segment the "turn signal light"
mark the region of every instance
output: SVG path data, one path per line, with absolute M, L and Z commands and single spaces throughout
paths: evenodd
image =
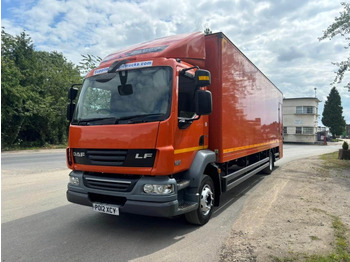
M 66 157 L 68 166 L 71 166 L 72 164 L 72 149 L 70 148 L 66 148 Z

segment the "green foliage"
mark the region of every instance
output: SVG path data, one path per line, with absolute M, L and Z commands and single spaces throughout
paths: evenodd
M 350 44 L 350 38 L 346 37 L 350 32 L 350 4 L 344 2 L 340 4 L 344 6 L 344 11 L 340 13 L 340 17 L 335 17 L 335 22 L 328 27 L 323 33 L 323 36 L 318 39 L 321 40 L 328 38 L 331 39 L 336 36 L 339 35 L 343 37 L 345 37 L 345 39 L 348 43 L 346 47 L 344 48 L 349 48 Z M 338 71 L 336 72 L 336 76 L 333 83 L 341 83 L 344 77 L 344 74 L 348 71 L 350 71 L 350 57 L 349 57 L 345 60 L 340 62 L 334 63 L 332 63 L 338 66 Z M 350 92 L 350 83 L 347 83 L 346 87 Z
M 204 30 L 204 34 L 207 35 L 212 34 L 212 32 L 210 28 L 207 28 Z
M 41 146 L 45 144 L 54 144 L 65 143 L 67 136 L 67 122 L 65 118 L 65 113 L 67 101 L 67 92 L 71 83 L 77 82 L 81 82 L 81 78 L 79 70 L 62 55 L 56 52 L 51 52 L 35 51 L 31 38 L 24 31 L 20 35 L 14 37 L 7 33 L 3 29 L 1 33 L 1 73 L 2 88 L 1 96 L 2 100 L 1 109 L 2 113 L 1 118 L 2 127 L 1 132 L 2 148 L 10 148 L 16 146 Z
M 344 140 L 342 147 L 344 150 L 348 150 L 349 146 L 347 142 L 345 141 Z
M 97 67 L 102 60 L 102 58 L 100 57 L 88 54 L 86 55 L 81 55 L 83 58 L 81 62 L 79 64 L 78 69 L 80 70 L 81 74 L 85 76 L 88 73 L 93 69 Z
M 333 87 L 330 92 L 325 103 L 324 110 L 322 116 L 322 123 L 326 126 L 330 128 L 330 132 L 333 134 L 333 138 L 334 136 L 342 134 L 345 129 L 346 122 L 343 116 L 343 109 L 341 105 L 341 99 L 339 94 L 335 87 Z

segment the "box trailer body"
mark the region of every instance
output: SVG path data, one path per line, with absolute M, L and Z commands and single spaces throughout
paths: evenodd
M 221 34 L 214 34 L 206 37 L 206 50 L 210 50 L 206 55 L 206 63 L 205 68 L 211 72 L 212 82 L 209 88 L 213 96 L 213 111 L 209 118 L 209 148 L 214 151 L 218 150 L 218 162 L 222 163 L 276 147 L 282 146 L 281 140 L 282 128 L 282 94 L 250 60 L 227 38 Z M 282 147 L 280 151 L 282 155 Z
M 222 33 L 207 35 L 194 33 L 158 39 L 138 45 L 106 57 L 99 66 L 87 75 L 80 93 L 77 106 L 69 105 L 71 122 L 67 152 L 67 166 L 72 169 L 67 194 L 68 200 L 74 203 L 92 206 L 95 211 L 113 214 L 126 213 L 168 217 L 185 214 L 188 221 L 195 224 L 205 224 L 209 219 L 215 205 L 219 205 L 220 195 L 260 171 L 271 172 L 275 161 L 283 156 L 282 139 L 282 94 L 254 64 Z M 69 95 L 72 101 L 75 97 L 71 87 Z

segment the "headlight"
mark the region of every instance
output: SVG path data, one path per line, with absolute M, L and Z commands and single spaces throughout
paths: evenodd
M 153 193 L 153 185 L 149 184 L 145 184 L 143 189 L 145 193 L 149 194 Z
M 148 194 L 154 194 L 161 195 L 170 194 L 174 192 L 174 186 L 173 184 L 157 185 L 149 184 L 145 184 L 143 188 L 144 192 Z
M 79 178 L 74 176 L 70 176 L 70 183 L 73 185 L 79 185 Z

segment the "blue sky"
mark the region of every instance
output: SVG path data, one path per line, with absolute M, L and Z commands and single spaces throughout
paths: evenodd
M 268 1 L 244 0 L 138 0 L 118 1 L 106 0 L 102 1 L 94 0 L 24 0 L 20 1 L 1 0 L 1 25 L 9 34 L 16 35 L 25 30 L 33 39 L 35 48 L 39 50 L 61 52 L 69 60 L 77 64 L 81 61 L 81 54 L 91 54 L 102 57 L 133 44 L 169 35 L 201 31 L 208 27 L 214 32 L 222 31 L 257 65 L 284 94 L 285 98 L 314 96 L 314 88 L 317 88 L 317 97 L 322 101 L 319 106 L 319 113 L 322 114 L 324 102 L 332 87 L 330 84 L 334 79 L 336 68 L 331 62 L 339 62 L 348 57 L 349 51 L 345 49 L 346 43 L 343 37 L 336 37 L 331 41 L 327 39 L 320 42 L 318 39 L 342 9 L 341 1 L 333 0 L 294 0 Z M 341 95 L 346 122 L 350 124 L 350 93 L 339 83 L 336 87 Z M 348 77 L 343 82 L 350 81 Z

